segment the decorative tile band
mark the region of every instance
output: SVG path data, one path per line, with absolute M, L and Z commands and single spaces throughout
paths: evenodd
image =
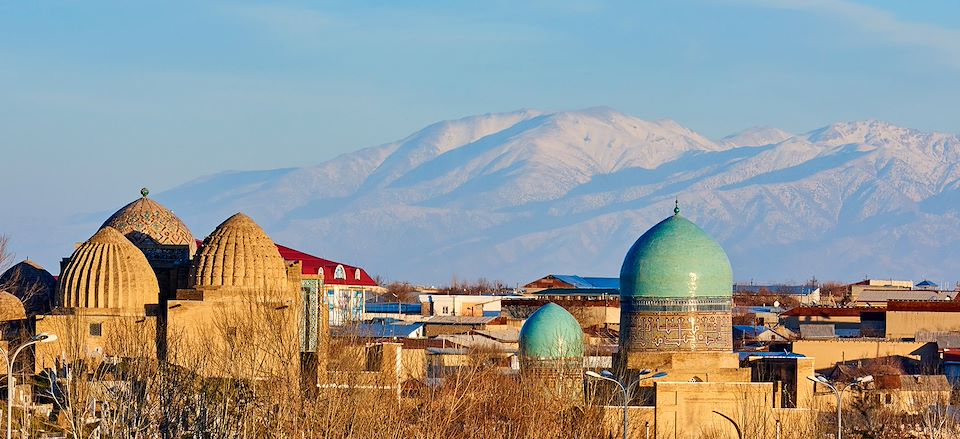
M 621 297 L 621 307 L 624 311 L 631 312 L 730 312 L 732 305 L 732 297 L 708 297 L 686 298 L 654 298 L 632 297 Z
M 629 352 L 715 351 L 732 352 L 732 322 L 730 309 L 731 301 L 730 297 L 720 298 L 675 299 L 635 299 L 622 304 L 621 315 L 621 348 Z
M 521 370 L 529 371 L 558 370 L 565 370 L 582 371 L 584 362 L 582 357 L 551 359 L 547 359 L 533 358 L 521 356 L 520 360 Z

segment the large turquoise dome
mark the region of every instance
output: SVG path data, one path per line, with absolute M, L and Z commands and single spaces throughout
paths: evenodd
M 521 357 L 531 360 L 556 359 L 582 357 L 584 349 L 584 336 L 579 322 L 565 309 L 555 303 L 547 303 L 531 315 L 525 322 L 519 334 L 519 344 Z
M 676 208 L 675 214 L 652 227 L 635 242 L 624 259 L 620 274 L 621 297 L 665 298 L 728 297 L 732 295 L 732 271 L 728 257 L 719 244 L 697 225 L 682 217 Z

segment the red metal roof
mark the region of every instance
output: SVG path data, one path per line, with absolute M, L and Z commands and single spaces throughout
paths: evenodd
M 275 244 L 284 260 L 291 261 L 300 261 L 302 266 L 302 273 L 306 275 L 314 275 L 323 269 L 324 284 L 341 285 L 379 286 L 362 268 L 324 259 L 279 244 Z M 335 279 L 335 272 L 338 265 L 344 268 L 346 279 Z M 360 273 L 360 278 L 356 280 L 356 273 L 358 269 Z
M 308 275 L 313 275 L 318 274 L 320 269 L 323 269 L 324 284 L 341 285 L 374 286 L 379 286 L 367 273 L 364 269 L 314 256 L 276 243 L 275 244 L 282 258 L 287 261 L 301 261 L 301 274 Z M 343 266 L 346 275 L 346 279 L 335 279 L 335 273 L 337 266 Z M 196 240 L 198 249 L 203 246 L 203 241 Z M 360 278 L 356 280 L 356 271 L 360 270 Z
M 917 301 L 894 300 L 886 302 L 888 311 L 910 311 L 933 312 L 960 312 L 960 302 L 952 300 L 948 301 Z

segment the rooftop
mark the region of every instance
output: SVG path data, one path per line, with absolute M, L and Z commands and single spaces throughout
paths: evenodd
M 840 317 L 844 316 L 859 317 L 863 312 L 878 311 L 884 311 L 886 308 L 878 307 L 811 307 L 800 306 L 791 309 L 781 314 L 783 316 L 807 316 L 830 317 Z
M 291 261 L 301 261 L 302 273 L 306 275 L 315 275 L 322 271 L 325 284 L 343 285 L 378 286 L 375 280 L 362 268 L 325 259 L 297 250 L 278 244 L 276 246 L 284 260 Z M 342 271 L 337 269 L 342 267 Z
M 734 284 L 733 289 L 734 293 L 764 295 L 777 295 L 806 296 L 815 293 L 819 288 L 803 285 L 754 285 Z
M 582 277 L 578 275 L 555 274 L 551 274 L 527 284 L 525 287 L 530 288 L 538 282 L 548 279 L 552 279 L 566 284 L 573 288 L 584 289 L 606 289 L 619 290 L 620 279 L 617 277 Z
M 483 325 L 488 324 L 496 319 L 496 316 L 485 316 L 481 317 L 477 316 L 434 316 L 427 319 L 425 323 L 430 324 L 468 325 Z
M 960 302 L 952 300 L 936 300 L 932 301 L 926 300 L 891 300 L 887 302 L 887 311 L 905 311 L 928 312 L 960 312 Z

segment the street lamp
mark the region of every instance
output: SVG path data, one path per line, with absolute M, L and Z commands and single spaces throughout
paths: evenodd
M 17 348 L 14 352 L 12 356 L 8 358 L 7 352 L 0 349 L 7 366 L 7 405 L 6 428 L 6 438 L 11 439 L 12 435 L 11 427 L 12 425 L 12 414 L 14 387 L 13 368 L 17 355 L 26 347 L 34 344 L 52 342 L 57 340 L 57 335 L 46 333 L 41 333 L 34 336 L 27 342 Z
M 628 396 L 626 386 L 614 377 L 612 373 L 606 370 L 599 373 L 592 371 L 586 371 L 585 374 L 589 377 L 615 382 L 622 392 L 623 426 L 623 439 L 627 439 L 628 419 Z
M 397 320 L 401 320 L 401 304 L 399 295 L 395 293 L 391 293 L 392 296 L 396 298 L 398 307 L 397 310 Z
M 622 392 L 623 402 L 622 408 L 623 412 L 623 439 L 627 439 L 628 423 L 628 395 L 627 386 L 620 381 L 608 370 L 604 370 L 599 373 L 592 371 L 586 371 L 585 375 L 589 377 L 615 382 Z M 659 378 L 667 376 L 667 372 L 661 372 L 651 375 L 651 371 L 648 369 L 644 369 L 639 372 L 640 375 L 650 375 L 638 379 L 637 382 L 648 379 Z
M 849 383 L 842 389 L 838 390 L 836 386 L 828 381 L 827 378 L 819 374 L 813 375 L 806 378 L 816 384 L 821 384 L 829 388 L 834 394 L 837 400 L 837 439 L 841 439 L 842 431 L 842 412 L 841 408 L 842 400 L 842 395 L 844 391 L 851 387 L 865 384 L 873 381 L 873 376 L 871 375 L 862 376 L 855 379 Z
M 653 379 L 665 377 L 669 374 L 666 372 L 658 372 L 650 376 L 643 377 L 638 379 L 638 381 L 641 381 L 649 379 Z

